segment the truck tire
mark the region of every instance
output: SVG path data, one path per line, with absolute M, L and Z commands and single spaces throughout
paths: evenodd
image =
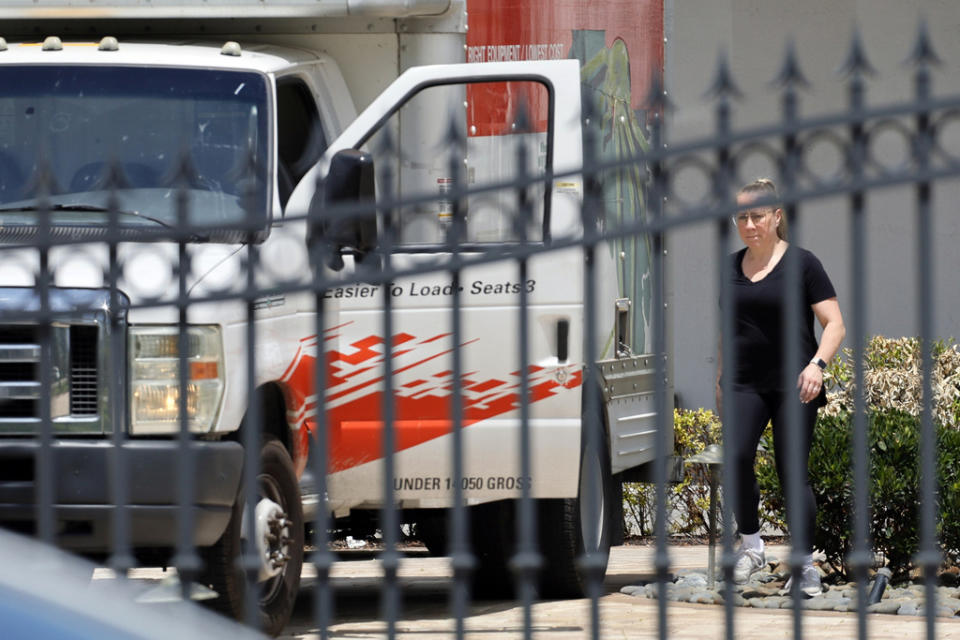
M 598 553 L 602 565 L 601 576 L 606 571 L 612 536 L 612 516 L 613 482 L 606 442 L 598 449 L 584 442 L 581 453 L 578 496 L 570 499 L 539 499 L 539 535 L 540 551 L 543 557 L 543 567 L 540 577 L 540 596 L 550 598 L 579 598 L 587 595 L 588 576 L 578 568 L 578 560 L 585 552 L 587 539 L 592 541 L 593 551 Z
M 278 440 L 271 439 L 264 442 L 260 452 L 260 473 L 258 477 L 259 504 L 268 499 L 281 507 L 286 524 L 279 520 L 275 523 L 281 531 L 278 542 L 270 543 L 287 556 L 278 574 L 258 582 L 259 622 L 260 630 L 274 637 L 283 630 L 291 615 L 299 586 L 304 550 L 304 532 L 303 515 L 298 484 L 290 455 Z M 209 601 L 210 606 L 221 613 L 241 621 L 245 621 L 245 597 L 247 582 L 238 562 L 246 544 L 253 541 L 253 536 L 242 537 L 244 493 L 242 488 L 233 507 L 231 519 L 223 535 L 214 545 L 201 551 L 204 561 L 204 570 L 199 580 L 218 593 L 218 597 Z
M 599 451 L 583 442 L 580 463 L 578 497 L 568 499 L 540 499 L 533 501 L 537 512 L 538 545 L 543 561 L 538 587 L 540 598 L 579 598 L 587 595 L 588 576 L 579 569 L 578 560 L 585 554 L 585 540 L 592 540 L 601 562 L 601 575 L 606 571 L 613 530 L 612 504 L 614 489 L 605 439 Z M 515 591 L 515 576 L 508 565 L 516 550 L 516 512 L 519 500 L 504 500 L 471 507 L 471 537 L 476 564 L 472 581 L 474 595 L 479 598 L 511 598 Z M 598 505 L 594 518 L 590 518 L 592 502 Z

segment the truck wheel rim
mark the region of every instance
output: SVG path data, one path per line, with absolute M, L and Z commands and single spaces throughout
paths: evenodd
M 270 571 L 277 571 L 274 575 L 260 583 L 260 602 L 264 603 L 272 600 L 282 585 L 285 577 L 290 557 L 290 551 L 289 546 L 292 541 L 289 528 L 291 524 L 286 512 L 286 507 L 280 487 L 272 476 L 264 474 L 259 476 L 260 500 L 269 500 L 280 506 L 281 510 L 279 514 L 272 515 L 267 521 L 265 528 L 261 531 L 257 531 L 257 535 L 266 535 L 268 542 L 268 552 L 260 557 L 260 561 L 266 565 Z

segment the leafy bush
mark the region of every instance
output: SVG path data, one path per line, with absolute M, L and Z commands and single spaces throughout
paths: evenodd
M 870 500 L 869 533 L 873 549 L 884 554 L 896 576 L 902 579 L 911 568 L 911 558 L 919 547 L 920 481 L 920 418 L 923 408 L 922 383 L 922 346 L 919 339 L 875 336 L 868 341 L 864 353 L 864 394 L 867 411 Z M 844 349 L 843 357 L 835 359 L 827 369 L 828 405 L 820 411 L 812 445 L 809 470 L 818 509 L 815 542 L 835 567 L 842 568 L 853 545 L 853 484 L 852 453 L 854 396 L 852 350 Z M 955 560 L 960 554 L 960 376 L 960 351 L 952 340 L 932 344 L 933 415 L 936 426 L 938 503 L 937 525 L 941 548 Z M 759 457 L 758 472 L 763 507 L 783 517 L 783 500 L 771 457 Z
M 781 492 L 775 465 L 772 429 L 772 425 L 768 424 L 761 436 L 755 467 L 755 471 L 760 491 L 759 519 L 762 531 L 774 529 L 787 533 L 784 498 Z
M 902 579 L 911 568 L 911 559 L 919 547 L 920 481 L 920 416 L 923 409 L 922 386 L 922 345 L 917 338 L 892 339 L 878 336 L 869 339 L 864 354 L 864 384 L 868 418 L 870 534 L 872 549 L 885 555 L 896 577 Z M 824 552 L 834 567 L 846 572 L 845 560 L 853 546 L 853 486 L 852 453 L 854 395 L 852 353 L 847 349 L 827 367 L 828 404 L 819 413 L 808 468 L 818 507 L 814 546 Z M 937 477 L 937 532 L 941 549 L 952 562 L 960 562 L 960 349 L 950 340 L 933 343 L 933 418 L 936 425 Z M 705 468 L 698 465 L 688 467 L 685 482 L 668 487 L 669 533 L 690 535 L 705 534 L 709 494 Z M 760 515 L 762 527 L 786 531 L 784 503 L 774 464 L 771 429 L 768 425 L 761 438 L 756 468 L 761 495 Z M 675 453 L 686 458 L 700 452 L 709 444 L 720 442 L 721 427 L 712 411 L 675 411 Z M 653 484 L 624 485 L 624 506 L 628 527 L 644 535 L 652 534 L 655 511 Z
M 917 417 L 923 409 L 922 386 L 922 346 L 919 338 L 906 338 L 892 339 L 876 335 L 867 342 L 864 352 L 864 383 L 866 404 L 870 411 L 900 411 Z M 940 340 L 932 345 L 933 358 L 932 379 L 934 419 L 940 424 L 953 428 L 960 428 L 960 349 L 950 340 Z M 828 392 L 828 404 L 821 412 L 834 417 L 854 411 L 854 396 L 852 349 L 843 349 L 843 357 L 835 358 L 828 367 L 825 382 Z
M 885 555 L 896 579 L 906 577 L 919 544 L 920 484 L 920 419 L 900 410 L 870 414 L 868 421 L 870 535 L 873 549 Z M 853 468 L 852 456 L 853 418 L 850 413 L 836 416 L 821 416 L 817 424 L 810 457 L 810 477 L 817 504 L 817 522 L 814 547 L 823 550 L 833 567 L 844 568 L 846 558 L 853 547 Z M 937 528 L 942 548 L 955 559 L 960 549 L 960 431 L 938 425 L 936 434 L 938 497 Z M 765 497 L 780 495 L 780 486 L 774 473 L 761 476 L 761 490 Z M 782 511 L 782 501 L 773 500 L 774 508 Z
M 709 502 L 709 488 L 707 470 L 703 465 L 694 465 L 686 468 L 683 482 L 667 486 L 668 533 L 674 535 L 702 535 L 707 534 Z M 691 410 L 676 409 L 674 413 L 674 454 L 686 458 L 701 452 L 709 445 L 720 442 L 720 423 L 718 417 L 711 411 L 705 409 Z M 641 535 L 653 535 L 656 513 L 656 485 L 646 483 L 626 483 L 624 487 L 624 523 L 627 533 L 637 533 Z

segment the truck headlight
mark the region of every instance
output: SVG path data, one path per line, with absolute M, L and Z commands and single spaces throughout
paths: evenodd
M 178 326 L 131 326 L 129 330 L 131 433 L 158 432 L 169 433 L 180 429 L 180 339 Z M 213 428 L 220 410 L 224 387 L 223 353 L 220 329 L 215 326 L 187 326 L 185 352 L 187 364 L 187 379 L 185 403 L 189 429 L 195 432 L 206 432 Z

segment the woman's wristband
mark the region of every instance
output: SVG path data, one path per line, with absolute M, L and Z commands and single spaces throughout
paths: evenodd
M 810 360 L 809 364 L 814 364 L 818 366 L 822 371 L 826 369 L 827 363 L 822 359 L 816 357 Z

